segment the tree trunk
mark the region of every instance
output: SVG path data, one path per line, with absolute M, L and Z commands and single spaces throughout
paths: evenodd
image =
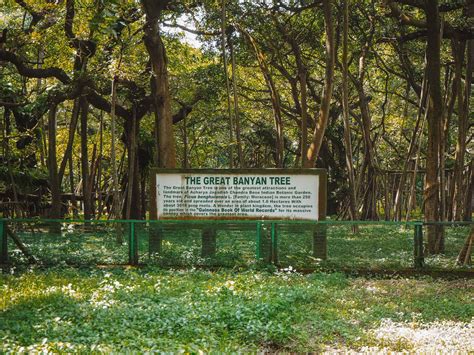
M 103 147 L 103 131 L 104 129 L 103 114 L 102 110 L 100 114 L 99 133 L 99 149 L 98 158 L 99 162 L 98 163 L 97 184 L 96 186 L 98 202 L 97 213 L 97 219 L 101 218 L 103 205 L 102 184 L 102 169 Z
M 57 165 L 56 140 L 56 116 L 57 106 L 55 105 L 50 107 L 48 118 L 48 162 L 49 178 L 52 198 L 51 199 L 51 208 L 49 217 L 54 219 L 57 218 L 61 218 L 62 211 L 61 204 L 61 189 L 59 181 Z
M 362 219 L 376 220 L 378 217 L 376 206 L 376 174 L 374 148 L 371 137 L 371 119 L 368 104 L 368 100 L 363 87 L 365 70 L 365 57 L 367 53 L 367 48 L 360 57 L 359 78 L 353 78 L 353 81 L 358 94 L 360 110 L 361 112 L 361 126 L 364 144 L 364 158 L 358 183 L 357 184 L 357 190 L 362 186 L 366 187 L 361 197 L 363 201 Z M 365 185 L 362 184 L 364 173 L 365 172 L 366 180 Z
M 300 113 L 301 119 L 301 123 L 300 127 L 301 131 L 301 136 L 299 149 L 301 157 L 301 166 L 303 167 L 307 166 L 307 157 L 306 155 L 308 147 L 308 118 L 307 95 L 307 79 L 308 75 L 306 66 L 304 64 L 300 47 L 294 37 L 285 30 L 282 26 L 278 24 L 277 19 L 273 20 L 279 25 L 280 32 L 291 46 L 295 58 L 298 71 L 298 79 L 300 87 L 300 100 L 298 100 L 297 87 L 296 80 L 293 80 L 289 73 L 285 71 L 285 75 L 290 82 L 291 87 L 296 110 Z
M 183 155 L 182 168 L 189 168 L 189 147 L 188 138 L 187 121 L 187 117 L 184 117 L 182 125 L 182 130 L 183 150 Z
M 427 23 L 427 73 L 429 89 L 429 96 L 427 112 L 428 136 L 428 142 L 426 162 L 426 173 L 424 194 L 425 210 L 425 220 L 428 222 L 438 222 L 440 217 L 439 212 L 439 157 L 440 139 L 442 116 L 442 98 L 440 84 L 440 70 L 441 66 L 440 59 L 440 21 L 437 0 L 425 1 L 425 7 Z M 439 227 L 435 225 L 429 225 L 427 229 L 428 245 L 428 250 L 430 254 L 440 253 L 442 249 L 441 233 L 439 231 Z
M 319 115 L 319 119 L 316 124 L 311 143 L 306 153 L 307 159 L 305 167 L 314 167 L 321 148 L 322 142 L 329 119 L 329 115 L 330 103 L 332 96 L 334 76 L 334 70 L 336 53 L 333 23 L 332 12 L 332 0 L 323 0 L 323 7 L 325 23 L 326 41 L 326 59 L 325 84 Z
M 128 174 L 126 204 L 126 219 L 140 219 L 140 213 L 139 192 L 137 188 L 139 184 L 137 166 L 137 156 L 136 151 L 138 135 L 138 124 L 136 116 L 136 109 L 133 107 L 133 112 L 132 119 L 127 128 L 128 164 Z
M 79 217 L 78 212 L 78 208 L 76 196 L 74 174 L 73 162 L 72 155 L 71 156 L 68 160 L 69 170 L 69 179 L 70 183 L 71 199 L 73 218 L 78 219 Z
M 153 75 L 151 82 L 151 86 L 155 115 L 155 165 L 164 168 L 172 168 L 176 167 L 176 151 L 171 110 L 171 100 L 169 88 L 166 51 L 160 33 L 160 29 L 159 22 L 162 12 L 168 4 L 169 0 L 162 1 L 148 0 L 141 0 L 146 16 L 146 24 L 144 28 L 144 43 L 151 60 Z
M 348 173 L 349 187 L 349 207 L 350 217 L 353 221 L 358 219 L 357 208 L 357 200 L 354 169 L 353 162 L 351 133 L 349 111 L 348 70 L 348 33 L 349 11 L 349 0 L 344 0 L 344 15 L 343 38 L 342 70 L 342 99 L 343 109 L 344 131 L 344 135 L 346 163 Z
M 254 38 L 246 31 L 239 26 L 239 29 L 244 35 L 252 47 L 256 56 L 257 61 L 270 93 L 270 97 L 273 111 L 276 134 L 275 157 L 275 165 L 279 168 L 283 168 L 284 162 L 284 144 L 283 125 L 281 109 L 280 96 L 276 86 L 266 63 L 264 54 L 260 51 Z
M 89 106 L 86 98 L 81 96 L 80 101 L 81 135 L 81 160 L 82 182 L 83 199 L 84 209 L 84 219 L 89 220 L 92 218 L 91 190 L 90 187 L 89 170 L 88 147 L 88 121 L 87 123 Z
M 462 91 L 461 80 L 458 81 L 457 89 L 458 117 L 458 132 L 455 156 L 454 175 L 454 192 L 452 198 L 453 216 L 455 220 L 461 220 L 463 216 L 463 184 L 464 160 L 466 149 L 466 143 L 467 133 L 469 126 L 469 112 L 470 90 L 472 79 L 472 74 L 473 48 L 472 41 L 469 41 L 467 53 L 468 57 L 466 68 L 466 77 L 464 90 Z M 457 70 L 461 77 L 462 60 L 464 56 L 464 50 L 459 50 L 457 61 Z
M 230 50 L 232 65 L 232 73 L 233 95 L 234 104 L 235 126 L 235 130 L 238 155 L 240 168 L 245 168 L 245 162 L 244 158 L 242 141 L 241 136 L 241 126 L 239 108 L 238 101 L 237 82 L 236 67 L 236 63 L 233 42 L 231 38 L 229 41 Z
M 66 165 L 69 159 L 72 159 L 72 154 L 74 139 L 76 131 L 78 121 L 79 113 L 79 99 L 75 99 L 73 105 L 73 109 L 71 117 L 71 121 L 69 125 L 69 129 L 68 138 L 66 149 L 63 158 L 61 162 L 60 167 L 58 174 L 58 178 L 61 184 L 63 179 L 65 170 L 66 169 Z
M 425 70 L 423 78 L 417 114 L 417 118 L 413 132 L 411 137 L 408 151 L 407 156 L 404 162 L 403 169 L 397 188 L 395 198 L 395 205 L 394 220 L 401 220 L 402 212 L 402 199 L 403 191 L 405 188 L 405 184 L 408 173 L 408 166 L 415 152 L 417 140 L 421 141 L 421 136 L 423 132 L 422 127 L 420 131 L 420 126 L 423 127 L 422 120 L 425 116 L 422 111 L 426 110 L 427 87 L 426 72 Z M 425 60 L 426 62 L 426 55 Z M 409 209 L 410 207 L 406 208 Z
M 118 171 L 116 159 L 116 117 L 115 113 L 117 98 L 117 81 L 115 76 L 112 81 L 111 104 L 111 110 L 110 114 L 111 118 L 111 155 L 112 177 L 112 206 L 111 211 L 108 216 L 111 218 L 119 218 L 120 208 L 120 199 L 119 184 Z
M 474 159 L 471 161 L 469 169 L 467 173 L 467 187 L 465 196 L 464 207 L 464 213 L 463 220 L 466 221 L 472 221 L 473 203 L 472 203 L 474 195 Z
M 471 265 L 471 255 L 474 242 L 474 227 L 472 227 L 469 235 L 466 239 L 464 244 L 463 247 L 458 255 L 456 264 L 460 265 Z
M 230 84 L 228 74 L 228 70 L 226 50 L 226 9 L 225 4 L 226 0 L 222 0 L 221 23 L 221 49 L 223 61 L 223 65 L 226 87 L 227 108 L 227 112 L 229 125 L 229 164 L 230 168 L 234 168 L 235 164 L 234 163 L 234 127 L 233 116 L 231 106 L 231 95 Z

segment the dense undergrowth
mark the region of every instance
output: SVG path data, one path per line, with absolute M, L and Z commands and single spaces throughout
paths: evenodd
M 474 345 L 472 341 L 474 283 L 466 280 L 446 281 L 427 278 L 409 279 L 376 279 L 350 278 L 339 273 L 301 275 L 288 268 L 275 272 L 253 271 L 239 272 L 224 271 L 170 270 L 166 271 L 155 268 L 93 269 L 52 268 L 45 270 L 32 270 L 0 275 L 0 352 L 41 350 L 54 351 L 132 351 L 136 350 L 163 351 L 259 351 L 263 350 L 312 351 L 343 349 L 366 349 L 417 350 L 420 340 L 402 334 L 405 328 L 413 335 L 419 330 L 434 341 L 439 338 L 439 329 L 458 329 L 457 333 L 446 339 L 446 330 L 441 336 L 447 350 L 467 350 Z

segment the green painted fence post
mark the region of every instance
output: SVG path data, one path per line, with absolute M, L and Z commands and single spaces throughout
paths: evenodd
M 7 236 L 5 223 L 4 221 L 0 221 L 0 264 L 6 264 L 9 262 L 8 253 L 8 236 Z
M 414 229 L 414 267 L 417 268 L 423 268 L 424 264 L 423 242 L 423 224 L 421 223 L 416 223 Z
M 257 222 L 256 227 L 256 257 L 257 261 L 259 261 L 261 257 L 261 222 Z
M 138 255 L 136 238 L 135 233 L 135 224 L 134 222 L 130 222 L 129 231 L 129 264 L 133 265 L 137 265 L 138 263 Z
M 278 240 L 277 236 L 276 223 L 272 222 L 274 223 L 271 223 L 271 232 L 272 256 L 272 260 L 274 264 L 278 264 Z

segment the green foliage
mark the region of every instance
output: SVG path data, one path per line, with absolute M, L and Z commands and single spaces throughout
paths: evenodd
M 397 321 L 412 321 L 415 317 L 419 325 L 436 319 L 469 322 L 474 311 L 465 287 L 473 287 L 464 281 L 435 281 L 430 279 L 368 280 L 347 278 L 340 274 L 315 274 L 304 276 L 287 270 L 271 273 L 252 272 L 242 273 L 191 271 L 165 271 L 147 268 L 99 270 L 55 269 L 0 276 L 0 324 L 1 351 L 125 352 L 130 351 L 194 352 L 203 351 L 319 351 L 329 346 L 335 349 L 356 349 L 365 342 L 383 345 L 371 336 L 370 329 L 377 327 L 382 319 Z

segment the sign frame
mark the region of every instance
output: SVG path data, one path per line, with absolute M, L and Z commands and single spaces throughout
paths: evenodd
M 168 168 L 150 168 L 150 192 L 151 196 L 149 202 L 150 220 L 194 220 L 198 221 L 215 220 L 294 220 L 290 218 L 263 217 L 241 216 L 220 216 L 194 217 L 190 216 L 158 218 L 157 203 L 157 193 L 156 189 L 157 183 L 156 179 L 158 174 L 205 174 L 228 175 L 237 175 L 241 174 L 258 175 L 314 175 L 319 176 L 318 203 L 318 221 L 325 220 L 327 212 L 327 170 L 318 168 L 297 168 L 293 169 L 275 168 L 256 168 L 234 169 L 212 169 Z M 301 219 L 302 222 L 308 219 Z

